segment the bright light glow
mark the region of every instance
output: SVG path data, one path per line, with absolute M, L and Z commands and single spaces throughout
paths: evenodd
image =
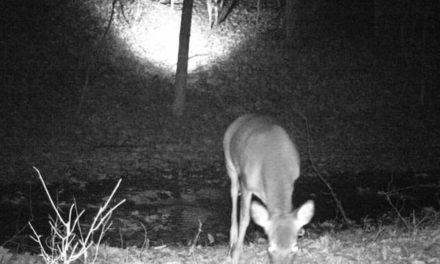
M 127 35 L 125 39 L 135 54 L 141 58 L 148 58 L 153 62 L 166 69 L 176 63 L 177 58 L 179 25 L 177 20 L 165 20 L 164 22 L 156 25 L 145 25 L 145 23 L 137 23 L 130 28 L 126 33 Z
M 124 7 L 125 16 L 129 23 L 123 18 L 122 14 L 115 16 L 114 22 L 115 32 L 126 44 L 136 57 L 154 64 L 162 72 L 167 72 L 172 75 L 175 72 L 178 55 L 178 51 L 180 28 L 181 10 L 173 9 L 168 5 L 161 4 L 154 1 L 134 1 L 133 4 L 129 4 Z M 225 52 L 231 48 L 226 46 L 234 42 L 216 39 L 208 28 L 207 18 L 207 14 L 203 13 L 202 17 L 195 15 L 193 10 L 193 16 L 191 30 L 188 67 L 188 71 L 192 72 L 198 69 L 206 67 L 213 61 L 226 56 Z M 104 12 L 106 18 L 110 14 L 109 10 L 101 7 L 100 11 L 101 17 Z M 200 9 L 204 11 L 207 9 Z

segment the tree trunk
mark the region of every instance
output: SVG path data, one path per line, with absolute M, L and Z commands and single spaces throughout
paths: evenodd
M 184 111 L 186 92 L 187 71 L 188 67 L 188 59 L 190 36 L 191 28 L 192 12 L 193 0 L 184 0 L 183 5 L 181 23 L 180 33 L 179 40 L 179 47 L 175 83 L 175 96 L 172 108 L 173 114 L 175 116 L 181 116 Z M 163 34 L 167 34 L 166 32 Z

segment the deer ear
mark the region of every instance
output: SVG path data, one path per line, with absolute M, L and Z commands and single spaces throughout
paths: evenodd
M 298 228 L 302 228 L 302 227 L 310 222 L 314 214 L 314 202 L 311 200 L 310 200 L 305 203 L 298 209 L 296 211 L 296 219 L 298 227 Z
M 251 215 L 254 222 L 262 227 L 266 230 L 269 224 L 269 214 L 267 210 L 263 205 L 255 201 L 251 203 Z

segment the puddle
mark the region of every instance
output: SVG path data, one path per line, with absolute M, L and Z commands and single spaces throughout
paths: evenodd
M 113 213 L 112 224 L 104 240 L 108 244 L 121 247 L 134 246 L 156 246 L 165 244 L 186 245 L 192 243 L 197 236 L 198 242 L 204 245 L 227 243 L 230 223 L 230 213 L 229 182 L 225 175 L 218 176 L 218 170 L 215 175 L 207 176 L 219 181 L 201 180 L 206 176 L 203 172 L 191 179 L 177 180 L 173 176 L 166 179 L 156 176 L 145 177 L 123 181 L 113 200 L 113 205 L 124 198 L 128 200 Z M 395 214 L 389 202 L 390 200 L 403 216 L 407 216 L 414 212 L 420 212 L 425 206 L 440 210 L 440 187 L 437 177 L 437 172 L 414 174 L 393 174 L 382 172 L 356 174 L 338 174 L 328 179 L 341 202 L 348 217 L 358 222 L 368 218 L 374 221 L 385 214 Z M 0 205 L 0 244 L 7 242 L 5 246 L 27 251 L 39 251 L 29 237 L 31 233 L 26 224 L 30 219 L 36 230 L 44 236 L 48 236 L 48 215 L 55 215 L 40 184 L 36 183 L 27 185 L 16 185 L 2 186 L 2 197 Z M 90 223 L 99 206 L 103 204 L 115 185 L 117 181 L 101 181 L 92 183 L 58 184 L 49 186 L 50 191 L 60 208 L 66 214 L 74 196 L 80 210 L 87 210 L 81 223 Z M 326 186 L 316 177 L 302 177 L 296 184 L 293 200 L 296 207 L 309 199 L 314 199 L 316 207 L 316 212 L 313 222 L 318 223 L 340 217 L 333 198 Z M 252 235 L 256 225 L 251 225 L 248 234 Z

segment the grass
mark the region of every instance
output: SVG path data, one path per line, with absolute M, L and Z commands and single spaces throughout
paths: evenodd
M 440 263 L 440 230 L 438 222 L 415 226 L 411 231 L 400 224 L 381 226 L 368 226 L 349 228 L 343 231 L 336 232 L 332 230 L 326 231 L 319 234 L 311 234 L 300 240 L 300 250 L 294 263 L 327 263 L 331 264 L 342 263 Z M 160 263 L 168 264 L 181 263 L 195 264 L 200 263 L 228 263 L 227 255 L 228 249 L 226 245 L 221 245 L 210 247 L 166 247 L 137 248 L 133 247 L 123 249 L 100 245 L 95 261 L 90 263 Z M 267 263 L 266 244 L 257 244 L 252 243 L 244 246 L 241 263 Z M 17 263 L 25 257 L 31 259 L 31 263 L 43 262 L 40 257 L 25 255 L 13 255 L 3 248 L 0 252 L 0 259 L 12 264 Z M 327 223 L 321 226 L 331 226 Z
M 56 264 L 60 263 L 67 264 L 74 263 L 79 260 L 83 263 L 95 263 L 97 258 L 99 246 L 106 232 L 111 226 L 110 218 L 114 210 L 123 203 L 125 202 L 125 199 L 110 208 L 109 203 L 121 183 L 121 179 L 117 184 L 104 205 L 100 207 L 88 229 L 85 233 L 80 221 L 84 211 L 78 212 L 76 203 L 73 203 L 70 207 L 67 218 L 63 218 L 61 210 L 54 202 L 38 169 L 34 167 L 46 192 L 49 201 L 56 214 L 55 220 L 49 216 L 49 222 L 51 234 L 47 240 L 42 238 L 34 228 L 31 222 L 28 223 L 34 234 L 32 238 L 39 245 L 41 252 L 41 256 L 46 264 Z

